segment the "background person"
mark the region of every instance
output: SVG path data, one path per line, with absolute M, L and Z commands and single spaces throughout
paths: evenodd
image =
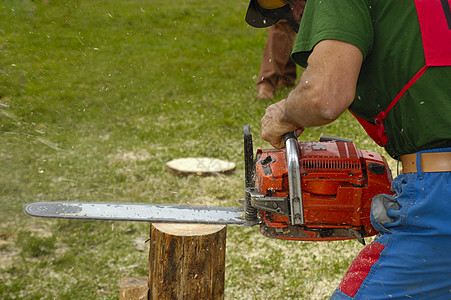
M 282 0 L 253 0 L 250 3 L 245 19 L 248 24 L 254 27 L 262 28 L 271 26 L 269 30 L 267 43 L 263 54 L 259 76 L 257 80 L 257 100 L 274 99 L 274 92 L 279 89 L 289 86 L 294 86 L 296 78 L 296 64 L 292 61 L 290 56 L 294 40 L 299 28 L 299 20 L 296 20 L 290 7 Z
M 296 65 L 291 58 L 291 53 L 296 33 L 287 20 L 281 20 L 269 28 L 267 41 L 261 61 L 260 72 L 257 81 L 257 100 L 274 99 L 274 92 L 282 88 L 294 86 L 296 78 Z

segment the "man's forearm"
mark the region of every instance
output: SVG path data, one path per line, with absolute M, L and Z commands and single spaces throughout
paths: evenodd
M 339 117 L 349 106 L 355 97 L 356 85 L 363 57 L 361 51 L 355 46 L 344 42 L 333 40 L 324 40 L 317 44 L 309 58 L 307 67 L 301 77 L 300 82 L 287 98 L 268 107 L 262 120 L 262 137 L 276 148 L 284 147 L 281 137 L 287 132 L 308 127 L 320 126 L 330 123 Z
M 323 82 L 319 78 L 315 78 L 315 75 L 307 68 L 304 72 L 297 87 L 290 92 L 285 103 L 284 108 L 283 116 L 287 122 L 291 123 L 303 128 L 308 127 L 312 127 L 325 125 L 335 120 L 344 111 L 340 108 L 338 111 L 334 106 L 334 99 L 328 99 L 330 93 L 324 90 Z

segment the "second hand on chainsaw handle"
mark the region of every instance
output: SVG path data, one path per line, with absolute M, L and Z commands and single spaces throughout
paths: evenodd
M 296 133 L 295 131 L 291 131 L 293 132 L 286 133 L 283 137 L 285 141 L 286 149 L 287 164 L 288 174 L 289 188 L 290 206 L 290 221 L 292 225 L 304 224 L 303 201 L 302 197 L 301 182 L 299 159 L 299 154 L 298 150 L 299 146 Z

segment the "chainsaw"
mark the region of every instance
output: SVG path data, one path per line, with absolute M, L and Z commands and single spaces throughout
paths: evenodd
M 242 207 L 219 207 L 131 203 L 59 202 L 38 202 L 27 205 L 24 211 L 29 215 L 39 217 L 100 220 L 217 224 L 235 224 L 243 226 L 259 226 L 262 234 L 267 237 L 282 239 L 306 241 L 323 241 L 355 239 L 364 244 L 364 238 L 377 234 L 370 221 L 371 199 L 378 194 L 389 193 L 392 179 L 390 170 L 384 157 L 377 153 L 359 149 L 349 140 L 331 137 L 321 137 L 319 142 L 299 142 L 294 132 L 284 135 L 286 149 L 258 149 L 254 158 L 253 142 L 248 124 L 244 128 L 245 184 L 245 200 L 239 201 Z

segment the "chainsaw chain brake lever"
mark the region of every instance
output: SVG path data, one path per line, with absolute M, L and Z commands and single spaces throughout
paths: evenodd
M 293 225 L 300 225 L 304 224 L 303 200 L 302 198 L 301 181 L 299 159 L 299 146 L 295 130 L 292 132 L 286 133 L 283 137 L 285 141 L 288 173 L 289 191 L 290 222 Z

